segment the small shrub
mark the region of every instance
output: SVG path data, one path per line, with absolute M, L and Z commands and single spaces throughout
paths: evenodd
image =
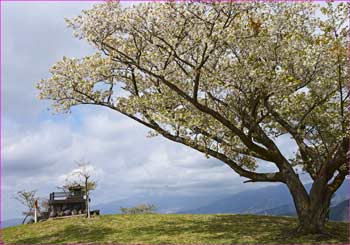
M 155 205 L 151 204 L 141 204 L 139 205 L 134 207 L 128 208 L 120 207 L 120 211 L 124 214 L 142 214 L 151 213 L 155 213 L 156 209 L 157 209 Z

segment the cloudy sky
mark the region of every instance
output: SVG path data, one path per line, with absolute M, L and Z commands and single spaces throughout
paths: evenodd
M 2 204 L 2 220 L 21 216 L 23 207 L 13 198 L 17 191 L 24 189 L 28 190 L 37 189 L 39 196 L 45 197 L 64 182 L 64 176 L 76 168 L 74 160 L 86 159 L 93 163 L 96 169 L 95 177 L 98 181 L 98 187 L 94 194 L 93 202 L 96 204 L 146 193 L 161 195 L 171 192 L 183 195 L 207 195 L 217 192 L 234 193 L 249 188 L 257 188 L 257 184 L 243 184 L 244 179 L 235 174 L 231 169 L 215 159 L 206 159 L 204 155 L 180 145 L 159 138 L 146 138 L 148 129 L 127 118 L 107 109 L 95 107 L 83 106 L 74 108 L 71 114 L 55 115 L 49 110 L 49 102 L 36 99 L 37 92 L 34 86 L 40 79 L 49 77 L 49 67 L 64 56 L 71 57 L 82 57 L 93 52 L 92 48 L 82 41 L 73 38 L 71 30 L 66 28 L 64 17 L 72 17 L 79 14 L 81 10 L 91 7 L 92 3 L 79 3 L 57 2 L 47 3 L 3 2 L 2 7 L 2 78 L 2 176 L 1 180 Z M 288 142 L 282 140 L 281 144 L 285 144 L 284 151 L 291 151 L 293 147 L 287 147 Z

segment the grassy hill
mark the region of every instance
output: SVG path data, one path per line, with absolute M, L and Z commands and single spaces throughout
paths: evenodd
M 348 243 L 348 224 L 339 222 L 331 222 L 327 224 L 328 231 L 335 236 L 331 238 L 325 238 L 314 235 L 304 236 L 296 238 L 290 235 L 291 229 L 296 226 L 297 222 L 296 218 L 286 217 L 281 217 L 246 215 L 201 215 L 179 214 L 148 214 L 144 215 L 107 215 L 96 217 L 90 220 L 76 217 L 66 219 L 52 220 L 35 224 L 30 224 L 6 228 L 2 230 L 2 235 L 3 243 L 19 244 L 52 243 L 146 243 L 160 244 L 169 243 L 223 243 L 227 244 L 232 243 L 331 243 Z

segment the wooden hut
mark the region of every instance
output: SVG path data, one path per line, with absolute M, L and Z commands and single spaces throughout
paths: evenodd
M 68 192 L 54 192 L 50 193 L 48 204 L 48 211 L 49 217 L 66 216 L 86 213 L 86 207 L 84 187 L 79 185 L 69 187 Z

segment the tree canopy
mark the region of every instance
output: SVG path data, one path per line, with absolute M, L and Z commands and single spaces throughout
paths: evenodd
M 57 188 L 62 190 L 65 192 L 69 192 L 70 187 L 80 186 L 84 187 L 83 191 L 86 193 L 95 190 L 97 186 L 97 181 L 93 179 L 92 178 L 92 177 L 96 171 L 96 170 L 92 164 L 88 161 L 82 160 L 78 160 L 80 161 L 75 161 L 77 168 L 67 174 L 63 186 L 57 187 Z M 85 183 L 87 179 L 87 186 L 86 188 Z
M 349 171 L 347 164 L 349 143 L 349 90 L 346 82 L 348 77 L 347 52 L 347 36 L 349 32 L 349 5 L 345 3 L 330 3 L 320 5 L 309 2 L 301 3 L 265 2 L 229 2 L 225 3 L 193 2 L 142 3 L 125 9 L 119 2 L 112 1 L 104 4 L 98 4 L 75 18 L 67 19 L 67 23 L 74 31 L 75 36 L 88 42 L 96 48 L 96 54 L 80 59 L 65 57 L 50 68 L 52 77 L 37 83 L 41 99 L 51 99 L 56 110 L 66 112 L 73 106 L 85 104 L 105 106 L 121 113 L 152 129 L 151 135 L 159 134 L 171 140 L 188 146 L 224 162 L 236 172 L 250 181 L 282 182 L 287 184 L 296 203 L 298 214 L 323 193 L 332 194 L 340 185 Z M 299 149 L 290 159 L 282 154 L 275 140 L 282 135 L 289 135 Z M 306 192 L 296 172 L 297 167 L 307 172 L 316 184 L 310 194 Z M 273 163 L 279 171 L 268 173 L 256 172 L 258 165 L 266 162 Z

